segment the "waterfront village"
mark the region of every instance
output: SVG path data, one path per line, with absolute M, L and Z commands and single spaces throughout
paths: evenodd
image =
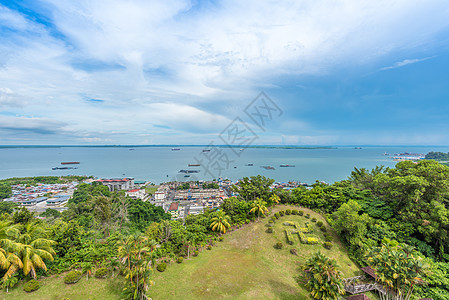
M 223 180 L 186 182 L 171 182 L 155 185 L 147 181 L 137 181 L 132 178 L 113 178 L 111 179 L 85 179 L 83 183 L 91 184 L 94 182 L 98 182 L 108 187 L 109 191 L 119 191 L 124 190 L 127 196 L 144 201 L 148 201 L 153 204 L 161 207 L 172 216 L 172 219 L 181 219 L 190 214 L 199 214 L 203 212 L 205 208 L 218 208 L 225 199 L 235 195 L 231 188 L 235 183 L 227 179 Z M 61 211 L 66 211 L 68 202 L 79 183 L 75 181 L 62 184 L 38 184 L 34 186 L 19 184 L 11 186 L 12 190 L 12 197 L 3 200 L 8 201 L 16 202 L 19 206 L 26 207 L 31 211 L 42 212 L 49 208 Z M 273 184 L 270 188 L 275 188 L 292 189 L 300 185 L 306 185 L 299 182 L 278 183 Z

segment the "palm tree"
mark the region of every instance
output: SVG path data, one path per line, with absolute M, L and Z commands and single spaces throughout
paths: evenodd
M 273 207 L 274 206 L 279 203 L 281 199 L 280 198 L 278 195 L 274 194 L 268 199 L 273 203 Z
M 23 268 L 23 264 L 20 258 L 15 254 L 11 252 L 5 250 L 3 247 L 7 248 L 12 248 L 14 242 L 11 241 L 6 239 L 1 240 L 0 257 L 0 267 L 3 269 L 7 270 L 5 274 L 2 279 L 4 283 L 12 277 L 19 269 Z
M 126 266 L 124 271 L 125 275 L 125 283 L 124 294 L 127 299 L 148 299 L 146 294 L 152 282 L 149 278 L 152 270 L 151 267 L 151 255 L 156 246 L 155 241 L 148 241 L 148 238 L 142 235 L 134 235 L 129 237 L 120 243 L 118 250 L 119 258 L 121 263 Z
M 266 206 L 266 202 L 264 201 L 260 198 L 256 198 L 251 204 L 252 209 L 248 212 L 253 213 L 254 213 L 258 215 L 258 221 L 260 217 L 260 214 L 265 215 L 266 212 L 268 212 L 268 210 Z
M 227 228 L 231 227 L 230 226 L 230 217 L 223 212 L 224 211 L 219 211 L 216 216 L 211 219 L 212 223 L 211 222 L 210 228 L 212 228 L 212 231 L 217 231 L 221 233 L 226 233 Z
M 13 248 L 20 258 L 23 264 L 23 268 L 22 269 L 25 276 L 30 275 L 35 279 L 37 279 L 36 269 L 42 269 L 47 271 L 47 268 L 44 259 L 52 261 L 54 260 L 53 256 L 56 254 L 52 246 L 56 244 L 56 242 L 48 239 L 41 238 L 37 238 L 28 244 L 24 243 L 15 243 Z
M 89 275 L 91 275 L 92 274 L 93 266 L 91 262 L 84 262 L 82 265 L 82 271 L 83 273 L 86 272 L 87 279 L 88 281 Z
M 336 261 L 327 257 L 320 252 L 316 252 L 308 259 L 303 267 L 306 273 L 307 281 L 308 281 L 305 286 L 309 291 L 313 299 L 339 299 L 341 295 L 345 294 L 344 286 L 342 278 L 342 272 L 337 269 Z

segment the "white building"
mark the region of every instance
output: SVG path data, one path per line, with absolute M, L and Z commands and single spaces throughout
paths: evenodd
M 134 178 L 120 178 L 118 179 L 102 179 L 96 180 L 99 182 L 108 187 L 110 191 L 129 190 L 134 188 Z
M 145 197 L 145 190 L 143 189 L 133 189 L 126 192 L 127 193 L 125 194 L 134 199 L 144 199 Z

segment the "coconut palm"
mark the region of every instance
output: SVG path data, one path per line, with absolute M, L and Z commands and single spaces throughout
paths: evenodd
M 12 248 L 14 242 L 11 241 L 6 239 L 1 240 L 0 257 L 0 267 L 3 269 L 7 270 L 3 277 L 3 282 L 5 282 L 11 278 L 17 271 L 23 267 L 23 264 L 21 259 L 15 254 L 4 249 L 3 247 L 7 248 Z
M 231 227 L 230 226 L 230 217 L 223 212 L 224 211 L 219 211 L 216 216 L 211 219 L 212 223 L 211 222 L 210 228 L 212 228 L 212 231 L 217 231 L 221 233 L 226 233 L 227 228 Z
M 308 290 L 313 299 L 338 299 L 345 294 L 344 286 L 342 278 L 342 272 L 337 269 L 336 261 L 327 257 L 319 252 L 316 252 L 308 259 L 303 267 L 308 281 L 305 286 Z
M 256 198 L 251 204 L 251 208 L 249 212 L 252 213 L 254 213 L 258 215 L 258 221 L 259 219 L 261 214 L 264 215 L 268 212 L 268 210 L 266 206 L 267 205 L 265 201 L 264 201 L 260 198 Z
M 52 246 L 56 244 L 56 242 L 48 239 L 38 238 L 27 243 L 16 243 L 12 247 L 17 255 L 21 260 L 23 264 L 23 268 L 22 269 L 25 276 L 29 275 L 36 279 L 37 279 L 36 269 L 42 269 L 47 271 L 47 268 L 44 259 L 52 261 L 54 260 L 53 256 L 56 254 Z

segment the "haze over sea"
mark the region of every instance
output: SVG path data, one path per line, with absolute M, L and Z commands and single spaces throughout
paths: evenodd
M 163 182 L 173 180 L 176 175 L 178 180 L 213 179 L 206 175 L 202 167 L 188 167 L 201 152 L 204 146 L 176 146 L 180 151 L 172 151 L 172 146 L 86 147 L 81 146 L 77 147 L 9 147 L 2 146 L 0 150 L 0 178 L 57 175 L 91 175 L 102 178 L 133 177 L 137 180 L 148 180 L 157 184 Z M 354 167 L 371 169 L 377 165 L 392 167 L 397 163 L 383 153 L 392 154 L 406 152 L 426 154 L 430 151 L 436 151 L 449 152 L 449 147 L 433 146 L 365 146 L 360 149 L 354 149 L 354 146 L 339 146 L 326 149 L 313 149 L 253 148 L 244 149 L 239 158 L 227 148 L 222 148 L 228 155 L 230 160 L 234 160 L 227 169 L 222 171 L 222 177 L 236 180 L 246 176 L 250 176 L 260 174 L 282 182 L 293 180 L 309 183 L 320 180 L 330 183 L 345 179 L 349 176 Z M 60 162 L 79 161 L 80 165 L 70 165 L 79 168 L 70 170 L 52 170 L 52 167 L 61 167 Z M 200 170 L 200 173 L 186 177 L 178 172 L 182 169 Z M 266 170 L 261 166 L 273 166 L 276 170 Z M 280 164 L 296 165 L 294 167 L 279 167 Z M 254 166 L 245 166 L 251 162 Z

